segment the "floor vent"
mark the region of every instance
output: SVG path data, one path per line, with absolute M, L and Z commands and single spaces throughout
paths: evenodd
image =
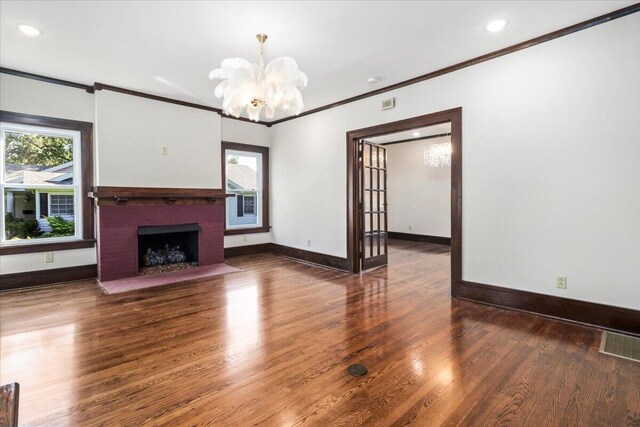
M 602 340 L 600 348 L 600 352 L 602 353 L 637 361 L 640 361 L 640 338 L 604 331 L 602 336 Z

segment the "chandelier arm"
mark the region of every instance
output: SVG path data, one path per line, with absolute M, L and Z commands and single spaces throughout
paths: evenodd
M 260 44 L 259 49 L 259 53 L 260 65 L 263 69 L 264 67 L 264 44 L 266 40 L 268 37 L 266 34 L 262 33 L 256 35 L 257 38 Z

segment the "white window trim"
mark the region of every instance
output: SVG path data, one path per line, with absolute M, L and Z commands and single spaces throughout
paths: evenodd
M 81 199 L 82 180 L 81 167 L 81 131 L 61 129 L 5 122 L 0 122 L 0 213 L 0 244 L 27 245 L 73 241 L 82 239 L 83 221 Z M 49 136 L 69 138 L 73 139 L 73 172 L 74 176 L 73 184 L 64 186 L 64 190 L 74 190 L 74 212 L 75 232 L 74 236 L 60 237 L 52 237 L 35 239 L 11 240 L 6 240 L 5 219 L 6 212 L 5 201 L 5 188 L 11 188 L 38 189 L 48 191 L 63 190 L 60 185 L 50 184 L 33 185 L 5 183 L 5 135 L 7 131 L 11 132 L 34 133 Z
M 258 221 L 254 224 L 246 224 L 230 225 L 229 222 L 229 206 L 230 201 L 235 203 L 235 198 L 228 198 L 225 207 L 226 213 L 225 215 L 226 229 L 230 230 L 239 229 L 246 229 L 262 227 L 262 196 L 262 163 L 263 161 L 261 153 L 250 151 L 235 150 L 231 149 L 227 149 L 223 152 L 225 168 L 225 180 L 224 184 L 226 192 L 235 194 L 252 193 L 251 196 L 255 196 L 255 213 L 246 215 L 251 217 L 256 216 Z M 234 156 L 251 157 L 256 158 L 256 187 L 257 187 L 256 191 L 246 190 L 234 190 L 227 187 L 226 171 L 227 159 L 228 156 Z

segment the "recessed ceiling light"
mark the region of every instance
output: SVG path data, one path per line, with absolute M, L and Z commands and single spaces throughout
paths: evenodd
M 25 24 L 21 24 L 19 25 L 18 26 L 19 30 L 24 34 L 28 36 L 33 37 L 37 36 L 41 34 L 40 30 L 30 25 Z
M 420 132 L 416 132 L 418 131 L 412 133 L 413 138 L 414 137 L 417 137 L 421 135 Z
M 506 20 L 502 19 L 497 19 L 488 23 L 486 27 L 486 30 L 490 32 L 498 32 L 502 30 L 506 25 Z
M 378 83 L 379 79 L 375 77 L 371 77 L 367 79 L 367 83 L 372 84 Z

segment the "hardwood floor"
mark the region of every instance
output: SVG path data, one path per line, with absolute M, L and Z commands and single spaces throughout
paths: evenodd
M 20 422 L 29 425 L 256 425 L 386 425 L 542 426 L 547 425 L 640 426 L 640 363 L 598 354 L 601 331 L 532 315 L 449 298 L 449 254 L 447 247 L 419 242 L 392 241 L 389 265 L 358 277 L 268 254 L 231 258 L 228 263 L 244 271 L 203 280 L 105 297 L 92 281 L 0 294 L 0 383 L 20 382 Z M 347 375 L 346 367 L 359 362 L 370 370 L 367 376 L 356 378 Z

